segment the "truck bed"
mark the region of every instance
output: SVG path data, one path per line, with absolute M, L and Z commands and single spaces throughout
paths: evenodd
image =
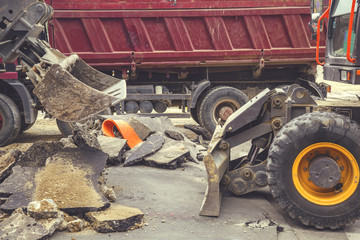
M 289 1 L 259 0 L 253 1 L 177 0 L 175 6 L 173 1 L 158 0 L 154 1 L 136 0 L 114 1 L 116 0 L 102 1 L 48 0 L 55 10 L 49 29 L 50 44 L 62 52 L 68 54 L 75 52 L 89 64 L 100 69 L 121 69 L 135 64 L 137 68 L 175 68 L 198 67 L 249 66 L 254 66 L 258 64 L 260 59 L 264 58 L 267 65 L 278 66 L 314 62 L 316 41 L 310 39 L 311 34 L 308 25 L 310 21 L 310 0 Z

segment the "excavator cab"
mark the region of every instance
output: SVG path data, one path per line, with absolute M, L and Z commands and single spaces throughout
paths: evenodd
M 0 56 L 4 62 L 12 62 L 18 59 L 35 87 L 33 91 L 40 101 L 45 109 L 54 117 L 65 122 L 71 122 L 83 120 L 94 114 L 99 113 L 126 98 L 126 84 L 125 80 L 117 79 L 102 73 L 89 66 L 75 54 L 70 56 L 66 56 L 55 49 L 51 48 L 46 41 L 40 40 L 39 36 L 44 30 L 45 24 L 51 17 L 53 13 L 53 9 L 41 0 L 3 0 L 1 4 L 0 13 Z

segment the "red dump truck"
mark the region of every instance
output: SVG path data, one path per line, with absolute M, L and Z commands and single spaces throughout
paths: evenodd
M 229 115 L 264 88 L 297 82 L 308 89 L 315 95 L 322 97 L 321 90 L 314 84 L 316 41 L 311 39 L 310 23 L 310 0 L 169 0 L 46 0 L 54 9 L 53 18 L 48 24 L 46 37 L 53 47 L 68 55 L 76 53 L 91 66 L 101 71 L 114 76 L 127 79 L 127 99 L 111 110 L 119 112 L 135 113 L 139 111 L 144 114 L 154 113 L 163 114 L 169 106 L 181 106 L 185 115 L 190 116 L 211 132 L 218 121 L 224 122 Z M 41 102 L 31 93 L 34 86 L 29 82 L 21 71 L 12 64 L 0 64 L 0 91 L 18 110 L 16 119 L 16 124 L 12 124 L 5 120 L 9 114 L 0 114 L 0 136 L 12 126 L 11 132 L 20 132 L 30 127 L 36 119 L 36 111 L 42 108 Z M 59 128 L 65 133 L 69 126 L 65 122 L 58 121 Z M 322 46 L 320 52 L 325 52 Z
M 130 113 L 150 113 L 154 110 L 159 113 L 163 113 L 169 105 L 178 105 L 188 109 L 194 119 L 210 131 L 214 130 L 217 120 L 225 121 L 230 114 L 265 87 L 272 87 L 297 81 L 308 88 L 316 95 L 321 96 L 319 89 L 306 81 L 313 82 L 316 71 L 315 58 L 316 41 L 311 39 L 311 33 L 308 25 L 310 21 L 310 0 L 251 0 L 135 0 L 108 0 L 104 1 L 72 0 L 47 0 L 54 9 L 53 19 L 49 25 L 49 36 L 50 44 L 65 54 L 76 53 L 90 65 L 104 72 L 128 79 L 128 96 L 121 110 Z

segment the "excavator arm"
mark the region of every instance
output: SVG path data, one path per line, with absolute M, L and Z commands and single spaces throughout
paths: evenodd
M 0 55 L 4 62 L 12 62 L 19 58 L 21 64 L 27 71 L 27 76 L 35 86 L 34 92 L 41 102 L 44 107 L 51 115 L 60 120 L 69 122 L 78 121 L 85 119 L 104 110 L 126 98 L 126 84 L 125 80 L 117 79 L 102 73 L 89 66 L 75 54 L 68 57 L 57 50 L 50 47 L 47 42 L 39 39 L 39 35 L 44 29 L 44 24 L 51 18 L 53 11 L 51 7 L 42 1 L 38 0 L 3 0 L 0 9 Z

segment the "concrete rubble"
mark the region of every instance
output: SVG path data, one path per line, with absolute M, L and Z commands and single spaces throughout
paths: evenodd
M 153 134 L 157 131 L 152 130 L 149 126 L 144 123 L 143 123 L 135 118 L 136 117 L 131 117 L 128 121 L 128 122 L 130 125 L 135 131 L 141 140 L 143 140 L 143 141 L 152 134 Z
M 211 134 L 205 129 L 199 126 L 195 125 L 191 125 L 185 124 L 184 127 L 186 129 L 188 129 L 192 131 L 197 134 L 202 136 L 204 140 L 211 140 Z
M 184 143 L 175 141 L 176 140 L 169 140 L 171 141 L 167 141 L 164 145 L 159 151 L 152 155 L 144 158 L 144 159 L 148 165 L 157 167 L 162 168 L 174 169 L 178 167 L 183 163 L 187 161 L 185 160 L 190 157 L 190 151 L 185 147 Z
M 122 155 L 125 151 L 127 146 L 126 144 L 127 140 L 118 138 L 114 138 L 101 135 L 100 134 L 97 138 L 97 139 L 100 145 L 101 149 L 104 153 L 108 154 L 108 158 L 107 163 L 111 165 L 116 165 L 120 164 L 122 159 Z
M 142 224 L 144 214 L 139 209 L 125 206 L 118 204 L 112 204 L 107 210 L 99 212 L 92 212 L 86 213 L 86 217 L 97 232 L 104 233 L 124 231 L 134 228 L 140 227 Z
M 161 148 L 165 140 L 164 139 L 162 135 L 159 134 L 155 134 L 151 136 L 150 135 L 149 139 L 143 142 L 135 147 L 129 151 L 128 151 L 124 162 L 124 166 L 129 166 L 134 165 L 134 164 L 139 162 L 145 157 L 155 153 L 156 152 Z
M 23 153 L 21 155 L 17 163 L 17 165 L 24 167 L 44 167 L 45 165 L 46 160 L 51 156 L 63 149 L 64 145 L 62 142 L 58 141 L 52 142 L 48 142 L 38 141 L 33 144 L 30 148 Z
M 139 209 L 127 207 L 119 204 L 113 187 L 106 186 L 106 178 L 102 175 L 106 165 L 116 165 L 127 166 L 139 164 L 166 169 L 175 169 L 188 161 L 197 163 L 197 157 L 201 161 L 202 152 L 205 148 L 194 143 L 181 129 L 174 126 L 168 118 L 164 117 L 157 118 L 141 117 L 125 117 L 143 142 L 130 150 L 126 139 L 103 136 L 100 130 L 87 130 L 86 127 L 80 126 L 73 131 L 73 135 L 60 141 L 48 142 L 36 142 L 23 153 L 16 150 L 0 151 L 0 239 L 38 239 L 47 238 L 57 231 L 77 232 L 89 227 L 101 233 L 131 230 L 142 225 L 144 215 Z M 185 130 L 191 135 L 196 136 L 189 130 Z
M 8 152 L 0 153 L 0 182 L 8 176 L 11 172 L 12 167 L 14 166 L 18 158 L 21 154 L 21 152 L 17 150 L 11 150 Z

